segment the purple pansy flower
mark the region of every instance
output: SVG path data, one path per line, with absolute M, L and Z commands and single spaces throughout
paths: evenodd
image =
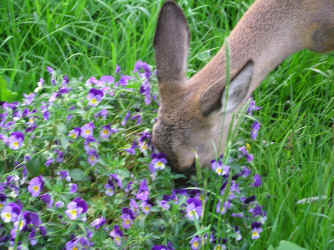
M 89 225 L 96 228 L 94 229 L 97 229 L 101 227 L 105 224 L 106 221 L 104 217 L 100 217 L 96 219 Z
M 138 194 L 137 192 L 136 197 L 138 200 L 147 201 L 149 196 L 149 192 L 146 179 L 142 180 L 144 181 L 141 181 L 138 191 Z
M 123 234 L 119 226 L 117 225 L 116 224 L 113 228 L 113 229 L 109 234 L 110 238 L 111 236 L 117 246 L 121 246 L 121 242 L 122 240 Z
M 122 222 L 122 227 L 125 229 L 129 229 L 131 226 L 135 218 L 135 217 L 132 211 L 128 208 L 123 208 L 122 211 L 122 216 L 121 214 Z
M 102 100 L 104 95 L 103 91 L 98 89 L 92 88 L 91 88 L 88 93 L 87 97 L 88 103 L 91 106 L 97 106 Z
M 57 172 L 57 175 L 62 179 L 64 179 L 69 182 L 70 180 L 71 182 L 71 178 L 68 171 L 64 170 L 61 170 Z
M 230 167 L 227 165 L 223 165 L 221 161 L 222 160 L 212 160 L 211 162 L 211 166 L 212 170 L 216 172 L 219 176 L 227 176 L 229 173 Z
M 37 176 L 30 180 L 28 187 L 28 190 L 33 197 L 38 197 L 43 187 L 44 183 L 44 182 L 41 176 Z
M 110 75 L 103 75 L 105 76 L 101 76 L 99 80 L 100 81 L 107 83 L 113 83 L 114 81 L 114 77 Z
M 92 166 L 94 166 L 97 162 L 99 158 L 98 153 L 97 154 L 96 150 L 89 150 L 88 153 L 88 163 Z
M 10 222 L 14 222 L 18 220 L 21 212 L 22 206 L 14 202 L 10 202 L 2 209 L 1 213 L 1 217 L 3 221 L 3 222 L 7 223 Z
M 167 246 L 163 245 L 154 245 L 151 250 L 174 250 L 174 248 L 171 242 L 170 243 L 169 241 Z
M 216 207 L 216 212 L 222 214 L 222 215 L 226 213 L 226 211 L 230 208 L 231 204 L 230 200 L 225 201 L 223 207 L 221 204 L 220 200 L 219 200 Z
M 77 184 L 73 183 L 70 183 L 69 186 L 69 192 L 72 193 L 76 193 L 77 191 Z
M 31 94 L 26 95 L 28 94 L 24 94 L 23 106 L 24 105 L 30 105 L 33 101 L 35 97 L 36 94 L 34 93 L 29 93 Z
M 135 199 L 131 199 L 129 203 L 129 206 L 131 210 L 134 214 L 136 217 L 139 209 L 139 208 L 137 203 Z
M 166 163 L 167 165 L 167 160 L 160 155 L 155 156 L 155 154 L 152 158 L 152 160 L 150 164 L 149 163 L 149 168 L 152 173 L 153 173 L 157 170 L 161 170 L 165 169 Z
M 136 154 L 136 150 L 135 150 L 138 146 L 138 144 L 136 140 L 134 140 L 130 148 L 125 149 L 125 151 L 131 155 L 135 155 Z
M 194 198 L 190 198 L 185 202 L 187 203 L 186 210 L 186 217 L 190 219 L 191 220 L 196 220 L 200 218 L 202 214 L 202 204 L 201 200 Z
M 254 161 L 253 160 L 254 158 L 252 154 L 249 153 L 246 147 L 247 146 L 243 146 L 239 148 L 239 150 L 243 155 L 244 156 L 247 158 L 248 162 Z
M 128 111 L 125 116 L 121 123 L 122 126 L 124 127 L 129 119 L 131 115 L 130 111 Z
M 110 125 L 105 125 L 107 126 L 103 126 L 101 129 L 100 133 L 100 137 L 105 140 L 109 138 L 109 137 L 112 133 L 112 131 Z
M 258 239 L 260 236 L 261 231 L 262 233 L 262 224 L 258 222 L 255 222 L 251 224 L 252 231 L 251 234 L 251 238 L 254 239 Z
M 81 127 L 81 131 L 80 135 L 84 138 L 86 139 L 86 138 L 94 136 L 93 135 L 93 131 L 95 126 L 94 126 L 93 122 L 90 122 L 86 124 Z
M 132 79 L 132 77 L 127 75 L 123 75 L 120 77 L 120 81 L 119 79 L 118 84 L 120 84 L 121 86 L 125 86 L 129 83 L 127 82 Z
M 55 204 L 56 208 L 61 208 L 65 206 L 63 205 L 65 205 L 63 201 L 57 201 Z
M 69 136 L 74 139 L 75 139 L 79 136 L 81 132 L 81 128 L 79 127 L 77 127 L 73 129 L 69 132 L 68 136 Z
M 262 183 L 261 176 L 257 174 L 255 174 L 254 177 L 254 181 L 252 185 L 255 187 L 259 187 Z
M 196 236 L 192 238 L 190 242 L 191 249 L 193 250 L 197 250 L 201 248 L 201 238 L 198 236 Z
M 252 216 L 256 217 L 257 216 L 265 216 L 265 212 L 262 207 L 257 204 L 256 203 L 255 207 L 249 209 L 249 211 L 252 215 Z
M 46 194 L 42 194 L 40 197 L 41 200 L 46 204 L 48 208 L 52 207 L 53 201 L 53 200 L 50 194 L 48 193 L 44 193 Z
M 10 148 L 14 150 L 15 150 L 19 149 L 22 145 L 24 141 L 24 134 L 22 132 L 16 131 L 18 132 L 12 132 L 9 137 L 7 141 L 8 141 L 9 145 Z
M 147 80 L 145 81 L 144 81 L 140 88 L 140 94 L 142 94 L 145 98 L 145 104 L 148 105 L 151 103 L 151 91 L 150 93 L 151 88 L 148 80 Z
M 253 140 L 256 140 L 258 133 L 258 132 L 260 128 L 260 123 L 256 121 L 252 124 L 251 137 Z
M 255 100 L 251 97 L 250 99 L 249 108 L 248 106 L 248 111 L 247 111 L 250 116 L 252 116 L 253 112 L 253 111 L 257 111 L 261 109 L 260 107 L 256 106 Z
M 105 192 L 107 196 L 112 196 L 114 193 L 116 186 L 118 186 L 118 188 L 122 188 L 122 182 L 120 178 L 115 174 L 111 174 L 110 176 L 109 174 L 108 182 L 109 183 L 105 184 Z
M 151 76 L 152 75 L 151 66 L 144 62 L 140 60 L 138 61 L 137 61 L 135 65 L 134 70 L 134 71 L 132 72 L 137 73 L 141 76 L 143 76 L 147 79 L 149 79 Z M 144 73 L 141 73 L 141 71 L 144 71 Z
M 103 109 L 101 110 L 95 114 L 94 115 L 95 118 L 99 118 L 100 117 L 105 120 L 106 119 L 108 114 L 108 110 L 107 109 Z
M 148 214 L 150 211 L 152 207 L 152 206 L 149 202 L 145 201 L 144 200 L 141 204 L 141 207 L 144 214 Z
M 78 197 L 77 197 L 67 205 L 67 209 L 65 212 L 66 215 L 72 220 L 74 220 L 78 218 L 88 210 L 88 206 L 87 204 L 82 198 Z

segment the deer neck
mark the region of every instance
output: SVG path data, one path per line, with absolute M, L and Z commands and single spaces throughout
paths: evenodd
M 230 54 L 229 58 L 230 64 L 230 78 L 233 79 L 249 61 L 254 63 L 254 69 L 249 94 L 255 89 L 266 76 L 269 73 L 287 57 L 296 52 L 307 47 L 307 42 L 309 38 L 302 31 L 303 24 L 296 21 L 300 16 L 298 18 L 298 9 L 295 2 L 300 2 L 285 0 L 281 1 L 273 0 L 268 0 L 264 1 L 258 1 L 248 10 L 227 39 Z M 204 90 L 219 81 L 223 84 L 220 79 L 225 78 L 226 64 L 226 43 L 206 66 L 193 77 L 190 82 L 196 83 L 200 82 L 202 86 L 200 88 Z

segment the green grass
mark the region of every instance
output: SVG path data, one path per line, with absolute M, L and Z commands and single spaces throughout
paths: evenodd
M 268 220 L 261 238 L 254 243 L 252 249 L 266 249 L 270 245 L 277 245 L 282 240 L 289 240 L 309 249 L 334 249 L 334 212 L 332 200 L 334 156 L 333 152 L 334 90 L 333 55 L 321 55 L 303 51 L 289 58 L 268 77 L 254 94 L 257 104 L 262 107 L 257 117 L 262 126 L 259 139 L 251 145 L 255 160 L 252 168 L 263 176 L 263 185 L 257 195 L 267 211 Z M 24 0 L 8 0 L 0 5 L 0 78 L 6 81 L 8 88 L 21 94 L 33 89 L 40 77 L 47 77 L 46 66 L 50 65 L 73 77 L 78 76 L 98 76 L 113 73 L 117 62 L 124 72 L 129 72 L 138 58 L 154 65 L 152 42 L 157 15 L 162 1 L 136 0 L 115 0 L 111 1 L 95 0 L 70 1 Z M 235 25 L 252 1 L 182 0 L 180 4 L 184 10 L 188 20 L 191 32 L 191 46 L 189 62 L 189 76 L 200 69 L 217 52 L 228 33 Z M 298 205 L 297 201 L 305 198 L 324 195 L 327 199 Z

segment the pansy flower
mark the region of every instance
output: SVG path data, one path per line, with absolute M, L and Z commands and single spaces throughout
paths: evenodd
M 259 187 L 262 183 L 261 176 L 257 174 L 255 174 L 253 180 L 254 178 L 254 181 L 252 185 L 252 186 L 257 187 Z
M 63 205 L 65 205 L 63 201 L 57 201 L 55 204 L 56 208 L 61 208 L 65 206 Z
M 15 150 L 19 149 L 22 145 L 24 141 L 24 134 L 22 132 L 16 131 L 18 132 L 12 132 L 9 137 L 7 141 L 11 149 Z
M 254 161 L 253 160 L 254 158 L 252 154 L 249 153 L 246 147 L 247 146 L 243 146 L 239 148 L 239 150 L 243 155 L 244 156 L 247 158 L 248 162 Z
M 128 81 L 132 79 L 132 77 L 127 75 L 122 75 L 119 80 L 118 83 L 119 84 L 122 86 L 127 86 L 128 82 Z
M 101 227 L 105 224 L 106 221 L 104 217 L 100 217 L 96 219 L 89 225 L 96 228 L 94 229 L 97 229 Z
M 186 217 L 191 220 L 199 219 L 201 217 L 202 213 L 202 204 L 201 200 L 194 198 L 190 198 L 185 202 L 187 203 L 186 210 Z
M 137 215 L 139 208 L 137 203 L 135 199 L 131 199 L 129 203 L 129 206 L 130 208 L 133 212 L 135 216 Z
M 105 192 L 107 196 L 112 196 L 114 193 L 116 186 L 118 186 L 118 188 L 122 188 L 122 182 L 120 178 L 115 174 L 114 174 L 109 175 L 109 176 L 107 184 L 105 184 Z
M 230 168 L 228 165 L 223 165 L 221 161 L 222 160 L 212 160 L 211 163 L 211 167 L 213 171 L 220 176 L 227 176 L 229 172 Z
M 197 250 L 201 248 L 201 238 L 198 236 L 196 236 L 192 238 L 190 242 L 191 249 L 193 250 Z
M 97 106 L 102 100 L 104 95 L 103 91 L 98 89 L 92 88 L 91 88 L 88 93 L 87 97 L 88 103 L 91 106 Z
M 81 128 L 79 127 L 77 127 L 73 129 L 68 133 L 68 136 L 72 138 L 73 139 L 79 138 L 77 137 L 79 136 L 81 132 Z
M 30 105 L 33 101 L 35 97 L 36 94 L 34 93 L 29 93 L 31 94 L 26 95 L 28 94 L 24 94 L 23 106 L 24 105 Z
M 99 117 L 103 119 L 104 120 L 106 119 L 108 114 L 108 110 L 107 109 L 103 109 L 101 110 L 95 114 L 94 115 L 95 118 L 99 118 Z
M 169 210 L 170 206 L 169 202 L 170 198 L 170 196 L 164 195 L 163 198 L 159 203 L 160 207 L 164 210 Z
M 149 196 L 149 192 L 146 179 L 142 180 L 144 181 L 141 181 L 138 191 L 137 195 L 136 193 L 136 198 L 143 201 L 147 201 Z
M 94 166 L 97 162 L 99 158 L 98 154 L 96 150 L 89 150 L 88 153 L 88 163 L 92 166 Z
M 125 229 L 129 229 L 133 223 L 133 222 L 135 218 L 135 217 L 132 211 L 128 208 L 123 208 L 122 211 L 122 216 L 121 214 L 122 222 L 122 227 Z
M 88 209 L 88 205 L 87 204 L 82 198 L 78 197 L 77 197 L 67 205 L 67 209 L 65 212 L 68 217 L 72 220 L 74 220 L 81 216 L 82 214 L 86 213 Z
M 69 186 L 69 192 L 72 193 L 76 193 L 77 191 L 77 184 L 73 183 L 70 183 Z
M 154 245 L 151 250 L 174 250 L 174 248 L 171 242 L 170 243 L 169 241 L 167 246 L 163 245 Z
M 68 171 L 66 170 L 61 170 L 57 172 L 57 174 L 61 179 L 65 179 L 67 182 L 71 181 L 71 178 Z
M 255 100 L 251 97 L 250 96 L 250 101 L 247 113 L 251 116 L 252 116 L 253 112 L 256 111 L 257 111 L 261 109 L 261 107 L 256 106 Z
M 101 76 L 99 80 L 100 81 L 105 83 L 109 83 L 109 84 L 114 82 L 114 77 L 110 75 L 103 75 L 105 76 Z
M 111 236 L 117 246 L 121 246 L 121 242 L 122 240 L 123 234 L 119 226 L 117 225 L 116 224 L 113 228 L 113 229 L 109 234 L 110 238 Z
M 149 202 L 145 201 L 144 200 L 141 204 L 141 206 L 143 213 L 147 215 L 150 211 L 152 207 L 152 206 Z
M 21 205 L 14 202 L 10 202 L 5 206 L 4 207 L 1 212 L 1 217 L 3 221 L 4 222 L 6 223 L 13 222 L 17 221 L 21 212 L 22 205 L 21 207 Z
M 221 205 L 221 201 L 219 200 L 216 206 L 216 212 L 222 214 L 223 216 L 230 207 L 231 205 L 231 202 L 228 200 L 224 202 L 224 205 Z
M 135 65 L 134 67 L 134 71 L 132 72 L 137 73 L 141 76 L 143 76 L 147 79 L 149 79 L 151 77 L 152 73 L 151 66 L 144 62 L 140 60 L 138 60 Z M 142 72 L 143 70 L 143 74 Z
M 122 125 L 124 127 L 130 118 L 131 116 L 131 114 L 129 110 L 124 117 L 121 123 L 121 127 Z
M 166 163 L 167 165 L 167 160 L 160 155 L 155 156 L 155 154 L 152 158 L 152 160 L 149 166 L 150 171 L 153 173 L 157 170 L 161 170 L 165 169 Z
M 100 137 L 105 140 L 109 138 L 109 137 L 112 133 L 112 131 L 110 125 L 105 125 L 107 126 L 103 126 L 101 129 L 100 133 Z
M 50 194 L 49 193 L 45 193 L 41 195 L 40 198 L 47 206 L 48 208 L 52 207 L 53 201 L 53 200 Z
M 258 239 L 260 236 L 261 231 L 262 233 L 262 224 L 258 222 L 255 222 L 251 224 L 252 231 L 251 232 L 251 238 L 254 239 Z
M 86 124 L 81 127 L 81 134 L 80 132 L 81 137 L 85 138 L 85 139 L 89 137 L 92 137 L 93 135 L 93 131 L 95 126 L 94 126 L 93 122 L 90 122 Z
M 41 176 L 37 176 L 30 180 L 28 187 L 28 190 L 33 197 L 38 197 L 43 187 L 44 183 L 44 182 Z
M 252 124 L 251 134 L 251 138 L 254 140 L 256 140 L 258 133 L 258 132 L 260 128 L 260 123 L 256 121 Z
M 131 120 L 135 120 L 137 125 L 140 125 L 142 120 L 142 116 L 140 114 L 136 114 L 132 116 L 131 119 Z

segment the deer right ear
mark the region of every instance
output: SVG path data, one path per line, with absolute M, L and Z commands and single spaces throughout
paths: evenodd
M 187 56 L 189 45 L 189 31 L 186 19 L 180 7 L 173 0 L 169 0 L 164 3 L 161 9 L 158 20 L 154 40 L 155 55 L 157 67 L 157 74 L 159 82 L 173 82 L 178 83 L 186 80 Z

